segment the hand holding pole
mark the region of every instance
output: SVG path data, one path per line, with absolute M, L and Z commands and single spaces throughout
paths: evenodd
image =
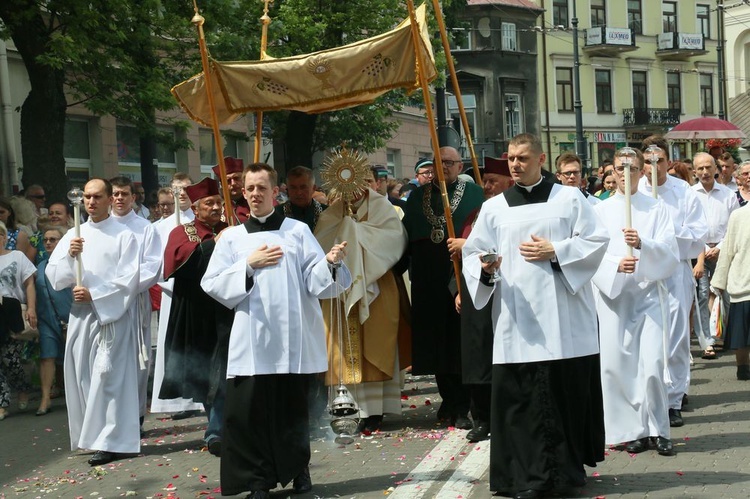
M 68 192 L 67 197 L 73 206 L 74 212 L 75 234 L 76 238 L 81 238 L 80 221 L 81 216 L 80 207 L 83 201 L 83 191 L 78 188 L 74 188 Z M 81 257 L 79 253 L 76 257 L 76 285 L 81 288 L 82 285 L 82 266 Z

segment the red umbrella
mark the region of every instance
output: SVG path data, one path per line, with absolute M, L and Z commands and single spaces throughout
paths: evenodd
M 719 139 L 742 139 L 746 138 L 746 134 L 736 126 L 727 121 L 715 118 L 705 117 L 685 121 L 676 126 L 664 136 L 670 140 L 696 140 Z

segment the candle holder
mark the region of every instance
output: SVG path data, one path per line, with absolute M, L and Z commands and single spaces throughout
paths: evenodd
M 83 202 L 83 191 L 79 188 L 75 187 L 67 193 L 67 197 L 73 206 L 74 212 L 75 234 L 76 238 L 81 238 L 80 223 L 81 216 L 80 209 L 81 205 Z M 80 254 L 76 256 L 76 285 L 80 287 L 82 284 L 82 266 Z

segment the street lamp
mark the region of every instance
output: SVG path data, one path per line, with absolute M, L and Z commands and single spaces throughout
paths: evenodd
M 572 2 L 573 8 L 573 16 L 571 20 L 572 28 L 573 45 L 574 67 L 574 105 L 575 117 L 576 139 L 576 153 L 580 158 L 583 170 L 587 171 L 589 167 L 587 149 L 585 139 L 583 134 L 582 117 L 582 107 L 580 87 L 580 63 L 578 49 L 578 21 L 576 7 L 577 0 Z

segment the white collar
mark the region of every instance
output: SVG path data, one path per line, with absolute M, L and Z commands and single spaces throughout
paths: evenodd
M 537 186 L 543 181 L 544 177 L 540 174 L 540 176 L 539 180 L 532 185 L 528 186 L 523 185 L 517 182 L 515 185 L 519 186 L 519 187 L 524 189 L 528 192 L 530 193 L 533 189 L 533 188 Z

